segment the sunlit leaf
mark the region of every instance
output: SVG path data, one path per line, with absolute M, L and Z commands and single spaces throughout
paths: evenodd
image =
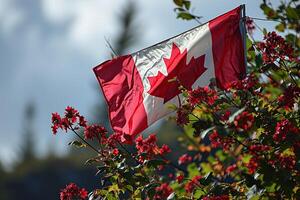
M 289 7 L 286 8 L 286 13 L 288 18 L 297 20 L 298 18 L 299 20 L 299 11 L 298 13 L 296 8 L 293 8 L 289 6 Z
M 279 24 L 275 27 L 278 31 L 283 32 L 284 32 L 285 28 L 286 28 L 285 24 L 281 23 Z
M 198 168 L 196 164 L 197 163 L 192 163 L 188 165 L 187 170 L 189 174 L 189 177 L 192 178 L 197 175 L 200 175 L 199 169 Z
M 86 161 L 85 164 L 85 165 L 89 165 L 95 163 L 99 161 L 97 157 L 93 158 L 91 158 Z
M 204 176 L 204 177 L 200 179 L 200 183 L 205 186 L 209 185 L 212 181 L 213 175 L 212 177 L 212 172 L 209 172 L 209 173 Z
M 191 5 L 191 2 L 187 0 L 184 0 L 183 3 L 186 9 L 189 10 Z
M 74 147 L 80 148 L 88 146 L 87 145 L 79 141 L 75 140 L 76 141 L 73 141 L 67 144 L 69 145 L 76 146 Z
M 177 6 L 182 7 L 183 5 L 184 0 L 173 0 L 173 1 Z
M 202 139 L 204 139 L 207 135 L 208 134 L 216 127 L 213 127 L 215 126 L 211 127 L 201 132 L 201 134 L 200 134 Z
M 185 12 L 181 12 L 177 14 L 177 18 L 182 18 L 180 19 L 188 20 L 195 19 L 195 16 L 189 13 Z

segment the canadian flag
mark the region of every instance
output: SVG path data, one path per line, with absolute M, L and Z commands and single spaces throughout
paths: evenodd
M 129 55 L 121 56 L 103 63 L 94 68 L 94 72 L 98 80 L 101 87 L 109 108 L 109 114 L 112 127 L 115 132 L 127 134 L 133 137 L 141 132 L 158 120 L 171 112 L 167 107 L 168 103 L 179 105 L 179 98 L 182 98 L 179 87 L 181 85 L 188 89 L 205 86 L 209 84 L 210 80 L 214 77 L 219 88 L 224 88 L 225 84 L 242 78 L 246 74 L 245 63 L 245 54 L 244 50 L 245 32 L 244 26 L 242 18 L 243 6 L 240 6 L 208 22 L 174 37 Z

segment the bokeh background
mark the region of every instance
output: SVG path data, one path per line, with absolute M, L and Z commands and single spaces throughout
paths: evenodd
M 108 43 L 120 54 L 133 52 L 178 34 L 197 25 L 196 21 L 185 21 L 177 19 L 173 10 L 175 6 L 171 0 L 138 0 L 132 1 L 118 0 L 0 0 L 0 173 L 0 200 L 29 199 L 58 199 L 59 189 L 71 181 L 77 182 L 79 186 L 91 189 L 97 184 L 98 179 L 95 175 L 95 170 L 91 167 L 82 165 L 88 153 L 82 153 L 68 146 L 68 142 L 73 139 L 74 135 L 61 133 L 57 136 L 52 135 L 50 127 L 51 112 L 62 112 L 67 105 L 74 106 L 82 114 L 92 121 L 109 126 L 107 119 L 106 106 L 97 82 L 92 71 L 93 67 L 111 57 L 111 50 Z M 265 18 L 259 7 L 261 0 L 243 0 L 232 1 L 212 0 L 208 1 L 194 0 L 192 4 L 194 14 L 203 16 L 200 21 L 204 22 L 236 7 L 241 4 L 246 4 L 246 14 L 253 17 Z M 173 122 L 161 121 L 145 132 L 158 132 L 160 140 L 176 147 L 176 139 L 170 139 L 181 132 Z M 272 30 L 272 22 L 255 21 L 260 26 Z M 258 39 L 262 37 L 261 32 L 255 32 L 254 37 Z

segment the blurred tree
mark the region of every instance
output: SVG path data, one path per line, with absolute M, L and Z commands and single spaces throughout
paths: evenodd
M 117 35 L 114 40 L 113 44 L 111 44 L 107 41 L 109 47 L 111 51 L 110 54 L 112 58 L 115 54 L 122 55 L 128 53 L 127 50 L 137 43 L 139 34 L 138 33 L 138 26 L 136 22 L 136 17 L 138 12 L 137 7 L 137 3 L 131 0 L 125 5 L 125 6 L 118 16 L 118 20 L 120 29 Z M 100 98 L 97 98 L 97 103 L 93 106 L 92 111 L 92 119 L 88 119 L 93 123 L 98 123 L 105 127 L 109 132 L 113 132 L 109 120 L 107 106 L 105 100 L 101 91 L 98 84 L 96 82 L 95 87 L 97 94 L 99 94 Z M 80 149 L 71 148 L 70 155 L 68 155 L 78 162 L 83 162 L 89 158 L 89 157 L 95 153 L 87 149 L 87 151 L 81 151 Z M 75 137 L 73 138 L 77 140 L 79 138 Z M 90 143 L 96 143 L 94 140 Z
M 182 128 L 175 123 L 174 120 L 166 120 L 164 119 L 161 123 L 157 131 L 156 130 L 157 134 L 156 134 L 159 139 L 158 142 L 161 145 L 166 144 L 172 149 L 176 149 L 176 151 L 172 152 L 166 156 L 166 157 L 174 162 L 177 162 L 177 158 L 182 154 L 186 151 L 185 150 L 180 142 L 178 142 L 178 138 L 179 136 L 183 136 L 183 132 Z
M 113 54 L 124 55 L 127 51 L 129 49 L 138 42 L 139 35 L 138 32 L 139 31 L 138 26 L 136 22 L 136 17 L 138 12 L 137 7 L 137 3 L 131 0 L 127 3 L 125 7 L 119 15 L 118 19 L 119 23 L 120 30 L 114 41 L 112 45 L 108 41 L 108 44 L 111 49 L 111 55 L 113 58 Z M 93 113 L 94 119 L 90 120 L 93 122 L 99 122 L 105 127 L 109 130 L 112 130 L 110 125 L 108 116 L 107 107 L 105 101 L 101 92 L 99 92 L 99 88 L 98 83 L 96 84 L 97 94 L 101 94 L 101 100 L 98 100 L 99 103 L 96 104 L 96 109 L 93 109 Z
M 80 182 L 81 186 L 85 187 L 89 190 L 96 187 L 98 179 L 95 176 L 95 169 L 90 166 L 83 166 L 82 163 L 93 153 L 89 151 L 77 151 L 74 147 L 70 152 L 70 154 L 62 158 L 56 157 L 52 147 L 54 146 L 50 146 L 48 154 L 45 158 L 38 159 L 35 154 L 34 127 L 34 123 L 36 111 L 34 103 L 29 103 L 26 107 L 24 117 L 23 134 L 21 147 L 19 153 L 20 159 L 10 173 L 2 172 L 0 164 L 0 200 L 13 199 L 42 199 L 46 200 L 54 199 L 58 199 L 59 189 L 61 188 L 71 181 Z M 120 55 L 126 53 L 127 50 L 135 44 L 138 38 L 135 22 L 137 13 L 136 2 L 129 1 L 121 12 L 118 19 L 120 23 L 120 30 L 113 43 L 114 50 Z M 93 119 L 90 121 L 102 123 L 107 127 L 110 127 L 106 109 L 108 109 L 103 100 L 98 99 L 98 103 L 93 109 Z M 99 91 L 99 87 L 97 84 L 97 94 L 102 94 Z
M 49 148 L 49 152 L 47 156 L 43 158 L 38 158 L 36 156 L 34 123 L 36 111 L 34 103 L 31 102 L 26 105 L 25 109 L 22 142 L 19 154 L 19 159 L 15 164 L 11 171 L 7 172 L 3 171 L 0 162 L 0 200 L 28 199 L 35 200 L 41 199 L 46 200 L 59 199 L 59 189 L 74 179 L 79 180 L 86 188 L 93 188 L 96 184 L 96 179 L 94 178 L 95 170 L 90 167 L 82 167 L 82 158 L 74 159 L 74 156 L 68 155 L 61 158 L 55 156 L 53 148 Z
M 6 173 L 2 164 L 0 160 L 0 198 L 1 200 L 5 200 L 8 199 L 5 193 L 4 182 L 6 178 Z
M 124 10 L 119 16 L 119 20 L 121 28 L 121 30 L 117 36 L 114 43 L 114 49 L 118 55 L 122 55 L 127 52 L 127 50 L 135 44 L 138 40 L 138 27 L 135 21 L 137 13 L 137 7 L 136 2 L 135 2 L 131 0 L 127 4 Z
M 23 138 L 21 146 L 20 157 L 20 162 L 29 162 L 36 159 L 35 151 L 34 132 L 34 120 L 36 112 L 35 108 L 35 104 L 33 102 L 29 102 L 31 103 L 28 103 L 25 109 L 24 123 L 23 127 L 24 126 L 23 130 L 24 130 Z

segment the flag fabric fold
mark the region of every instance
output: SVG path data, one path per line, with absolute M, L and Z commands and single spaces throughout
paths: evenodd
M 245 37 L 244 27 L 242 21 L 242 5 L 208 22 L 167 40 L 129 55 L 121 56 L 105 62 L 97 66 L 93 69 L 104 94 L 109 110 L 109 117 L 113 130 L 118 133 L 128 134 L 132 137 L 140 133 L 152 124 L 172 111 L 167 108 L 168 102 L 179 106 L 179 101 L 182 97 L 180 93 L 179 85 L 189 89 L 206 86 L 209 84 L 211 79 L 215 79 L 218 87 L 224 88 L 226 84 L 244 77 L 246 72 L 245 63 L 244 41 Z

